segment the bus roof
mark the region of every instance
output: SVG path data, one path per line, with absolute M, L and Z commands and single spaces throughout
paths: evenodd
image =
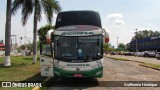
M 63 11 L 59 13 L 64 13 L 77 12 L 90 12 L 99 13 L 97 11 L 91 10 L 74 10 L 70 11 Z
M 95 11 L 88 10 L 84 10 L 82 11 L 68 11 L 60 12 L 57 17 L 55 28 L 55 29 L 60 27 L 72 25 L 89 25 L 96 26 L 101 28 L 101 21 L 99 13 Z

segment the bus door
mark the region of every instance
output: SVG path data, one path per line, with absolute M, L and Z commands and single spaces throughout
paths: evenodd
M 52 46 L 53 48 L 52 44 L 40 44 L 40 62 L 41 72 L 41 76 L 45 76 L 54 77 L 54 65 L 53 67 L 54 63 L 53 65 L 54 61 L 53 54 Z

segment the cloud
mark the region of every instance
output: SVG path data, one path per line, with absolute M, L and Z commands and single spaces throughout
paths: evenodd
M 116 13 L 108 15 L 108 18 L 113 20 L 122 19 L 123 19 L 123 18 L 122 14 L 118 13 Z
M 114 23 L 116 25 L 125 25 L 125 22 L 122 20 L 115 20 Z
M 123 15 L 119 13 L 113 13 L 115 14 L 111 14 L 106 17 L 111 20 L 114 24 L 118 26 L 123 25 L 125 25 L 125 23 L 123 19 Z

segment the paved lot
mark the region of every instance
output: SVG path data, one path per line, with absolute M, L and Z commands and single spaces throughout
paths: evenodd
M 85 81 L 81 79 L 82 80 L 81 83 L 78 84 L 78 87 L 73 87 L 75 86 L 70 87 L 65 84 L 67 84 L 66 78 L 59 78 L 55 80 L 55 82 L 57 81 L 61 83 L 63 83 L 63 81 L 66 81 L 66 83 L 63 84 L 59 87 L 55 87 L 55 83 L 49 88 L 47 89 L 52 90 L 160 90 L 160 87 L 126 87 L 112 87 L 106 86 L 110 84 L 112 85 L 116 85 L 117 83 L 115 82 L 109 83 L 109 81 L 160 81 L 160 71 L 152 69 L 139 66 L 137 62 L 125 61 L 121 61 L 110 59 L 105 57 L 104 60 L 105 61 L 104 66 L 104 76 L 102 78 L 94 79 L 88 79 Z M 68 79 L 71 85 L 73 84 L 73 85 L 79 81 L 79 79 L 75 80 L 76 79 Z M 85 87 L 83 86 L 86 81 L 88 86 L 89 85 L 90 86 Z M 93 83 L 88 83 L 88 81 L 95 81 L 93 85 Z
M 156 64 L 160 64 L 160 60 L 156 59 L 156 58 L 142 57 L 129 56 L 119 55 L 111 55 L 107 54 L 107 57 L 119 58 L 123 58 L 128 59 L 134 61 L 138 61 L 143 62 Z

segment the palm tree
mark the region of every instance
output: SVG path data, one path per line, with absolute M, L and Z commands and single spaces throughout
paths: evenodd
M 4 66 L 11 66 L 10 59 L 10 47 L 11 33 L 11 11 L 12 7 L 11 9 L 12 1 L 13 0 L 7 0 L 7 5 L 6 18 L 5 32 L 5 55 Z
M 56 28 L 50 24 L 46 24 L 48 25 L 43 26 L 38 29 L 38 33 L 39 37 L 45 37 L 46 33 L 50 30 Z
M 35 64 L 37 59 L 37 54 L 36 56 L 37 48 L 37 24 L 39 20 L 40 22 L 42 13 L 43 10 L 47 18 L 47 20 L 50 24 L 52 23 L 53 13 L 53 12 L 57 13 L 61 11 L 61 8 L 58 2 L 59 1 L 53 0 L 14 0 L 13 4 L 12 13 L 14 16 L 15 14 L 20 7 L 22 7 L 22 23 L 23 27 L 25 25 L 27 21 L 29 16 L 33 13 L 34 13 L 33 28 L 33 47 L 34 45 L 33 52 L 33 64 Z

